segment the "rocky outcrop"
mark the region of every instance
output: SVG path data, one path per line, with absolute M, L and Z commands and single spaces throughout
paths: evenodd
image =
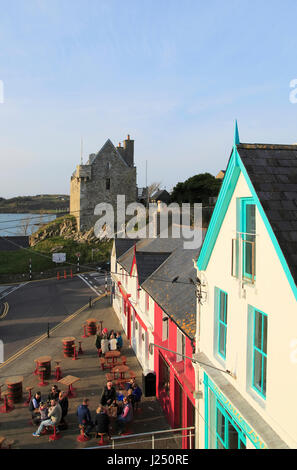
M 79 243 L 93 243 L 91 244 L 101 241 L 94 235 L 94 229 L 92 228 L 84 232 L 78 232 L 77 229 L 76 219 L 73 217 L 64 217 L 66 218 L 61 218 L 41 227 L 34 233 L 29 237 L 29 242 L 31 247 L 42 241 L 55 237 L 61 237 L 65 239 L 65 240 L 70 239 Z

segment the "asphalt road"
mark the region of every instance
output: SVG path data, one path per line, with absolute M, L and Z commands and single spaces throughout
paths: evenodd
M 5 318 L 0 319 L 0 337 L 4 344 L 4 359 L 5 361 L 18 351 L 29 344 L 35 339 L 47 332 L 48 322 L 51 329 L 58 323 L 65 319 L 66 316 L 71 314 L 89 302 L 90 297 L 94 298 L 104 292 L 105 278 L 95 273 L 88 273 L 88 275 L 73 276 L 73 279 L 45 280 L 38 282 L 31 282 L 14 286 L 2 287 L 0 294 L 0 301 L 9 303 L 9 309 Z

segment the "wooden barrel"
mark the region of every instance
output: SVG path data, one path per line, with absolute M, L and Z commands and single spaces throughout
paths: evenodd
M 42 367 L 45 368 L 44 377 L 44 379 L 49 379 L 51 376 L 51 357 L 49 356 L 43 356 L 37 359 L 38 367 L 38 368 Z
M 23 399 L 22 387 L 23 377 L 21 376 L 16 376 L 10 378 L 6 380 L 7 387 L 7 398 L 9 403 L 18 403 L 22 401 Z
M 63 344 L 63 351 L 64 357 L 73 357 L 74 353 L 74 351 L 73 347 L 75 343 L 75 338 L 73 337 L 67 337 L 62 340 Z
M 97 331 L 97 320 L 95 319 L 90 319 L 88 320 L 87 321 L 87 332 L 89 336 L 94 335 L 96 335 Z

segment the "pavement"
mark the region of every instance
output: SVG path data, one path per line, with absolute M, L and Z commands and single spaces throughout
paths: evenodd
M 127 364 L 136 374 L 136 380 L 142 388 L 142 370 L 138 361 L 123 332 L 117 317 L 110 303 L 110 297 L 103 294 L 99 300 L 90 308 L 88 303 L 83 305 L 71 314 L 68 315 L 51 329 L 49 339 L 45 333 L 9 357 L 6 362 L 0 365 L 0 384 L 4 384 L 7 378 L 20 375 L 24 377 L 23 386 L 23 396 L 24 402 L 27 397 L 26 386 L 33 386 L 33 393 L 40 389 L 43 398 L 47 398 L 51 385 L 56 383 L 53 376 L 47 381 L 48 385 L 44 387 L 38 386 L 39 378 L 33 374 L 35 366 L 34 359 L 49 354 L 52 358 L 52 373 L 55 365 L 54 360 L 61 360 L 62 376 L 71 375 L 80 379 L 75 385 L 76 397 L 69 399 L 69 409 L 67 419 L 68 429 L 61 432 L 62 438 L 52 442 L 47 434 L 37 439 L 31 435 L 37 428 L 30 424 L 31 413 L 23 403 L 15 404 L 15 409 L 8 413 L 0 413 L 0 436 L 14 440 L 13 449 L 74 449 L 94 447 L 98 447 L 98 439 L 92 437 L 90 441 L 82 443 L 77 441 L 79 431 L 76 413 L 77 408 L 85 397 L 90 398 L 89 407 L 93 418 L 103 389 L 106 382 L 105 371 L 101 370 L 95 346 L 95 335 L 82 339 L 83 331 L 82 324 L 89 318 L 94 318 L 103 322 L 104 328 L 122 331 L 124 343 L 122 354 L 127 357 Z M 132 434 L 147 433 L 163 430 L 170 430 L 169 425 L 156 398 L 143 396 L 140 411 L 136 413 L 130 426 Z M 74 336 L 78 346 L 78 340 L 82 341 L 81 345 L 83 352 L 76 361 L 71 358 L 64 358 L 62 339 L 68 336 Z M 123 443 L 129 441 L 129 437 L 119 437 L 114 441 L 117 448 L 150 448 L 147 444 L 139 442 L 144 440 L 144 436 L 136 438 L 131 436 L 129 445 Z M 179 443 L 171 441 L 170 448 L 180 448 Z M 165 440 L 158 445 L 165 449 Z M 67 387 L 59 385 L 60 389 L 66 391 Z M 6 385 L 3 386 L 2 392 L 6 389 Z

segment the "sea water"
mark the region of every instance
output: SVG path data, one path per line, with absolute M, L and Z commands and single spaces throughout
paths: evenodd
M 26 214 L 20 213 L 0 213 L 0 236 L 23 236 L 30 235 L 37 230 L 40 225 L 51 221 L 56 218 L 56 214 L 49 214 L 27 213 Z

